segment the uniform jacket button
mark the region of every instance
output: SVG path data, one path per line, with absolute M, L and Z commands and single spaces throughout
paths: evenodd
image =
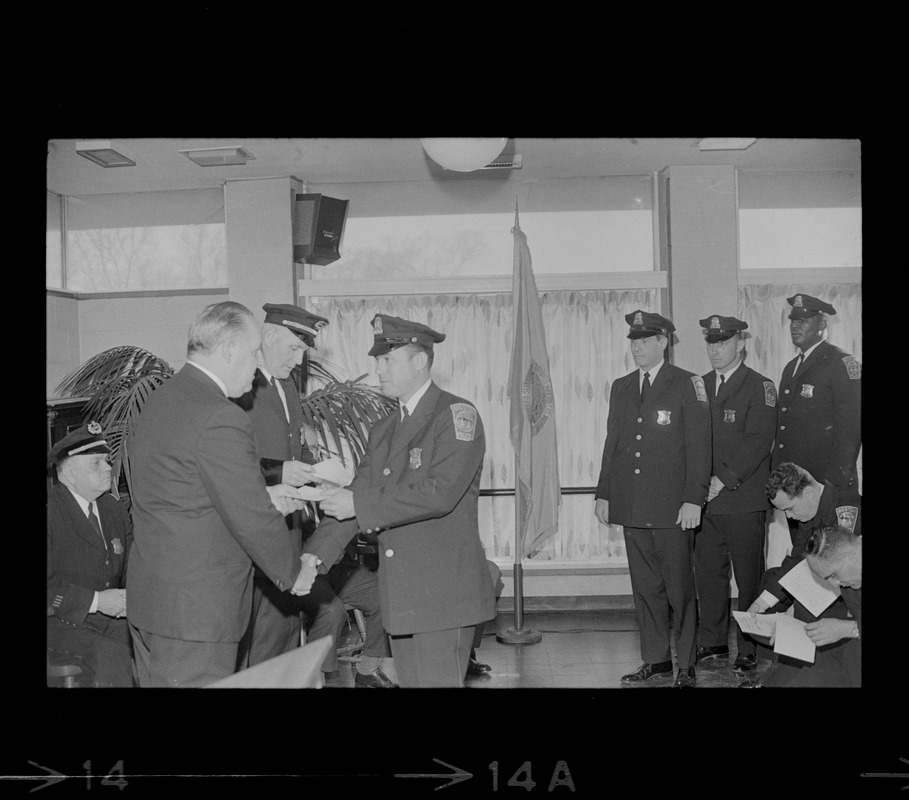
M 638 423 L 642 423 L 643 421 L 644 420 L 640 417 L 638 417 L 637 420 Z
M 636 452 L 635 455 L 636 458 L 638 458 L 642 455 L 641 454 L 640 452 Z
M 390 548 L 385 551 L 385 556 L 389 558 L 393 557 L 394 555 L 394 550 Z
M 635 474 L 640 474 L 640 469 L 636 469 L 634 470 Z
M 387 476 L 391 474 L 391 472 L 390 468 L 387 467 L 383 469 L 383 475 Z
M 637 440 L 641 440 L 642 436 L 639 434 L 635 436 Z

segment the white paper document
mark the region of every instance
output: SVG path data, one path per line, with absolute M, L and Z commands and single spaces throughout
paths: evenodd
M 774 647 L 775 653 L 811 663 L 815 660 L 816 647 L 806 633 L 805 628 L 806 623 L 783 614 L 776 614 L 776 633 Z
M 801 603 L 811 614 L 817 617 L 841 594 L 839 588 L 816 576 L 811 570 L 806 561 L 802 560 L 779 580 L 779 584 Z
M 352 462 L 348 460 L 346 466 L 338 457 L 332 457 L 312 465 L 316 476 L 337 486 L 346 486 L 352 481 L 354 474 L 354 468 Z
M 773 635 L 775 628 L 775 614 L 757 614 L 753 615 L 748 612 L 733 610 L 732 612 L 735 620 L 741 629 L 743 633 L 760 636 L 768 638 Z

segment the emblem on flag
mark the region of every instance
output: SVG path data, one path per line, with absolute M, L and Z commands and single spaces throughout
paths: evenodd
M 814 386 L 810 384 L 803 384 L 801 391 L 801 396 L 808 399 L 813 398 L 813 394 Z
M 550 377 L 546 370 L 536 361 L 532 361 L 521 387 L 521 400 L 522 406 L 531 424 L 531 435 L 535 437 L 552 415 L 554 408 L 554 398 L 552 384 Z

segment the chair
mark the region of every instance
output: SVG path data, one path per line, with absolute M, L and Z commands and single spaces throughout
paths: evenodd
M 358 608 L 345 604 L 344 608 L 348 613 L 353 611 L 355 621 L 359 635 L 359 641 L 352 641 L 338 647 L 338 659 L 353 662 L 359 661 L 359 654 L 365 645 L 366 637 L 366 632 L 365 617 L 362 611 Z M 348 627 L 349 625 L 349 615 L 348 617 Z
M 322 688 L 321 666 L 333 642 L 333 636 L 325 636 L 290 651 L 209 684 L 206 688 Z

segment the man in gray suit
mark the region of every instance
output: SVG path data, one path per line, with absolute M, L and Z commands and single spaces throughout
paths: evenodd
M 238 644 L 249 622 L 253 589 L 253 560 L 279 589 L 302 595 L 308 592 L 316 573 L 314 559 L 303 560 L 302 568 L 295 555 L 283 516 L 302 506 L 294 488 L 281 484 L 266 488 L 248 415 L 230 400 L 250 390 L 262 341 L 258 326 L 249 309 L 232 301 L 207 306 L 190 326 L 186 365 L 150 396 L 127 443 L 133 478 L 134 543 L 127 574 L 130 591 L 129 620 L 140 686 L 202 687 L 236 671 Z

